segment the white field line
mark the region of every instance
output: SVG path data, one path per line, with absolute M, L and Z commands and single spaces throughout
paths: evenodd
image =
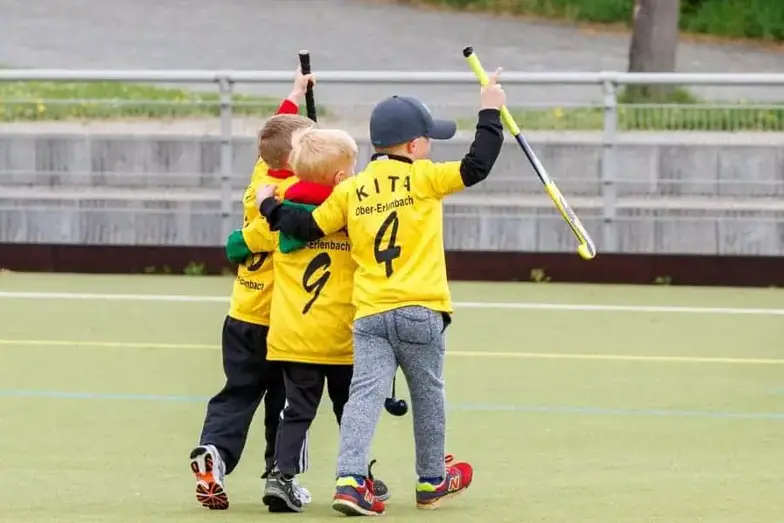
M 664 306 L 609 304 L 600 305 L 592 304 L 540 303 L 530 302 L 454 302 L 456 309 L 501 309 L 524 310 L 581 311 L 608 312 L 679 313 L 737 315 L 763 315 L 780 316 L 784 315 L 784 308 L 749 308 L 715 307 Z M 223 296 L 172 295 L 158 294 L 115 294 L 32 292 L 0 291 L 0 299 L 62 300 L 109 301 L 148 301 L 204 303 L 210 302 L 221 303 L 228 303 L 228 298 Z
M 664 355 L 660 356 L 640 355 L 573 353 L 500 352 L 488 351 L 465 351 L 447 350 L 446 354 L 451 357 L 485 359 L 519 359 L 552 360 L 615 361 L 638 362 L 731 364 L 766 365 L 784 365 L 784 359 L 768 358 L 742 358 Z M 66 347 L 79 348 L 79 347 L 139 349 L 220 350 L 218 345 L 190 343 L 125 342 L 117 341 L 8 339 L 0 339 L 0 348 L 35 347 L 47 348 Z

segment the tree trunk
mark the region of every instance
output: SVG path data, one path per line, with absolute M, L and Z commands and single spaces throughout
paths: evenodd
M 633 30 L 629 52 L 629 72 L 675 72 L 679 29 L 680 0 L 635 0 L 633 16 Z M 673 86 L 636 86 L 628 92 L 634 97 L 643 97 L 647 99 L 664 100 L 673 89 Z

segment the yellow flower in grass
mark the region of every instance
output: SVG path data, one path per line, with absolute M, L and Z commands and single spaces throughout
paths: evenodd
M 553 116 L 557 119 L 563 119 L 564 117 L 564 112 L 562 108 L 560 107 L 555 107 L 553 110 Z
M 38 100 L 36 104 L 36 110 L 38 115 L 42 115 L 46 110 L 46 107 L 43 101 L 44 100 Z

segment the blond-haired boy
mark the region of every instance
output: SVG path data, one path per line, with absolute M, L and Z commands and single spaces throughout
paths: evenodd
M 321 400 L 325 383 L 336 419 L 341 424 L 344 406 L 348 399 L 353 370 L 352 323 L 355 312 L 351 299 L 356 265 L 352 259 L 346 231 L 338 231 L 320 240 L 305 244 L 284 236 L 271 235 L 265 220 L 260 218 L 242 231 L 246 244 L 254 250 L 274 250 L 274 274 L 276 289 L 273 294 L 267 359 L 282 365 L 286 394 L 286 403 L 279 426 L 274 470 L 267 479 L 263 500 L 274 511 L 302 512 L 305 506 L 296 494 L 294 477 L 307 469 L 307 435 Z M 328 198 L 335 186 L 354 174 L 358 145 L 348 133 L 335 129 L 312 129 L 294 134 L 290 164 L 299 180 L 284 191 L 284 205 L 312 209 Z M 376 481 L 374 494 L 383 500 L 389 497 L 388 488 L 380 481 Z
M 229 508 L 229 499 L 224 486 L 224 477 L 234 470 L 244 450 L 251 421 L 262 399 L 265 403 L 266 467 L 272 469 L 279 416 L 285 401 L 285 392 L 280 368 L 266 360 L 273 278 L 272 261 L 268 253 L 248 251 L 238 258 L 239 265 L 231 296 L 230 308 L 223 325 L 222 338 L 222 359 L 226 381 L 222 389 L 209 401 L 199 444 L 190 454 L 190 467 L 196 478 L 196 498 L 204 506 L 215 511 Z M 269 119 L 258 134 L 258 159 L 243 198 L 245 224 L 259 216 L 255 198 L 257 186 L 274 183 L 284 187 L 296 181 L 288 165 L 292 134 L 296 131 L 312 127 L 313 122 L 297 114 L 299 101 L 303 96 L 311 77 L 297 73 L 291 93 L 282 103 L 276 116 Z M 308 501 L 310 495 L 303 489 L 300 495 Z

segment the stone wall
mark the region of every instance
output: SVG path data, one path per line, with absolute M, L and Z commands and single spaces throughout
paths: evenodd
M 614 244 L 618 252 L 784 255 L 784 136 L 777 134 L 712 134 L 708 133 L 622 134 L 612 148 L 604 145 L 596 133 L 535 133 L 528 138 L 542 161 L 602 250 Z M 68 133 L 61 134 L 0 132 L 0 242 L 177 245 L 219 245 L 221 241 L 221 146 L 218 136 Z M 545 195 L 527 160 L 510 138 L 489 181 L 447 200 L 445 227 L 447 247 L 452 250 L 573 251 L 575 241 Z M 255 158 L 253 137 L 234 138 L 230 184 L 233 207 L 232 226 L 241 224 L 240 196 Z M 457 159 L 463 155 L 471 136 L 463 136 L 434 148 L 434 159 Z M 362 164 L 369 158 L 370 149 L 366 139 L 359 134 Z M 603 164 L 614 183 L 603 184 Z M 605 216 L 604 208 L 613 204 L 616 216 Z

